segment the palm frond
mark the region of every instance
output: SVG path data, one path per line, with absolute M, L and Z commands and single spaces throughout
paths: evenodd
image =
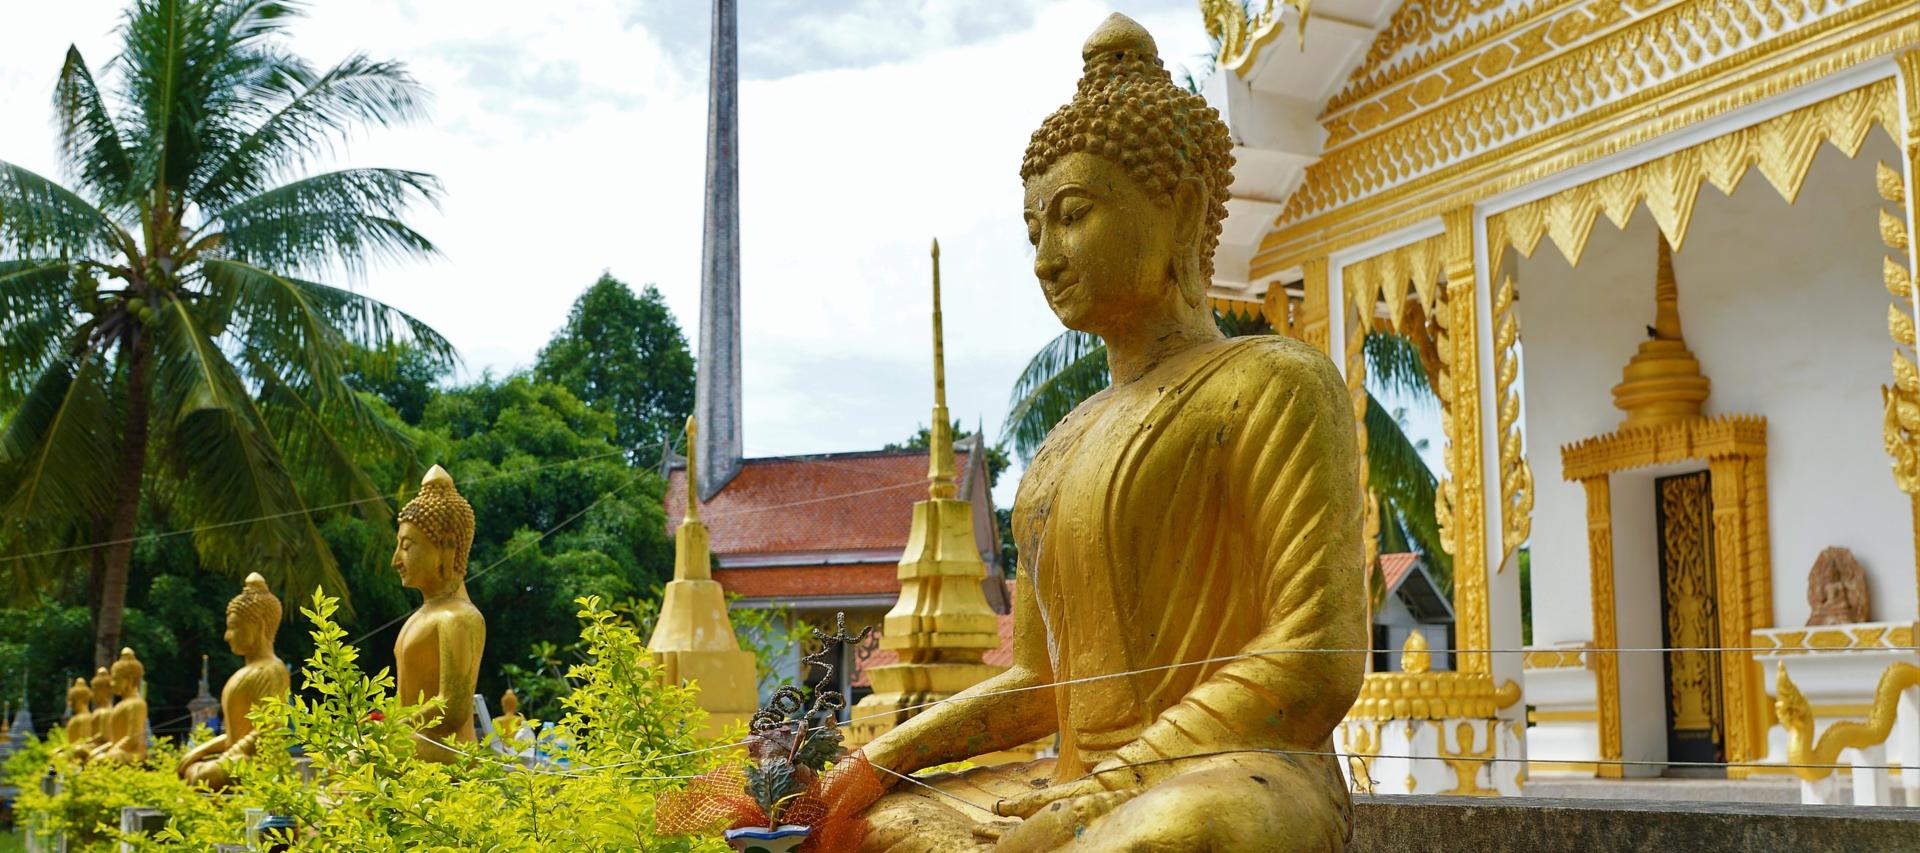
M 1369 330 L 1363 342 L 1363 351 L 1368 372 L 1367 377 L 1378 387 L 1394 391 L 1404 398 L 1430 404 L 1437 402 L 1431 387 L 1418 349 L 1414 342 L 1398 333 L 1375 330 Z
M 102 357 L 85 349 L 76 356 L 58 359 L 43 369 L 0 433 L 0 509 L 0 514 L 19 526 L 86 518 L 102 513 L 112 500 L 112 466 L 99 464 L 98 460 L 114 458 L 120 429 Z
M 384 492 L 369 479 L 361 465 L 378 457 L 410 462 L 414 452 L 411 441 L 388 421 L 373 414 L 358 395 L 350 393 L 338 396 L 322 407 L 312 404 L 313 395 L 285 382 L 267 363 L 250 362 L 249 371 L 262 378 L 259 397 L 262 414 L 301 483 L 307 486 L 301 490 L 310 503 L 326 505 L 349 504 L 357 514 L 369 518 L 384 518 L 389 511 Z
M 1393 518 L 1422 553 L 1438 582 L 1451 594 L 1451 561 L 1442 547 L 1434 507 L 1437 479 L 1397 420 L 1369 392 L 1364 424 L 1367 431 L 1367 460 L 1370 489 L 1381 498 L 1381 515 Z
M 196 195 L 209 209 L 218 210 L 242 198 L 265 191 L 272 182 L 307 164 L 313 158 L 363 126 L 392 127 L 424 118 L 428 95 L 398 61 L 376 61 L 357 53 L 317 76 L 306 72 L 281 77 L 286 86 L 262 90 L 256 102 L 271 105 L 272 111 L 254 127 L 241 134 L 196 189 Z
M 228 314 L 240 347 L 275 365 L 275 372 L 291 383 L 337 381 L 338 369 L 325 366 L 341 364 L 343 344 L 366 350 L 382 351 L 402 345 L 418 348 L 436 367 L 451 367 L 457 357 L 451 343 L 419 319 L 374 299 L 352 291 L 273 272 L 238 260 L 206 259 L 200 268 L 214 302 L 230 306 Z
M 24 259 L 0 262 L 0 413 L 9 410 L 28 391 L 51 360 L 68 355 L 65 343 L 79 323 L 72 306 L 73 270 L 69 263 L 57 259 Z
M 363 272 L 371 260 L 412 258 L 437 254 L 434 244 L 397 218 L 415 202 L 437 200 L 441 185 L 432 175 L 395 169 L 350 169 L 311 176 L 265 192 L 213 214 L 213 220 L 221 229 L 220 252 L 260 267 L 310 273 L 340 267 L 353 276 Z
M 103 211 L 70 190 L 23 167 L 0 161 L 0 249 L 16 256 L 46 256 L 87 257 L 104 251 L 117 250 L 132 254 L 133 244 Z
M 156 395 L 162 454 L 175 472 L 183 509 L 198 522 L 192 538 L 202 559 L 214 569 L 229 573 L 257 569 L 282 588 L 343 590 L 344 584 L 333 556 L 321 540 L 279 446 L 239 376 L 187 302 L 166 299 L 154 324 Z
M 1110 384 L 1105 345 L 1096 335 L 1067 329 L 1041 349 L 1028 363 L 1014 385 L 1002 440 L 1010 440 L 1023 461 L 1030 461 L 1054 425 L 1081 403 Z
M 82 187 L 92 190 L 105 208 L 113 209 L 130 201 L 132 194 L 132 162 L 86 62 L 76 47 L 70 45 L 55 90 L 54 104 L 58 123 L 59 153 L 66 168 Z

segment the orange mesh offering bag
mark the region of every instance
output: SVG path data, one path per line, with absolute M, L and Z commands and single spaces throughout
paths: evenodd
M 877 772 L 861 752 L 853 752 L 824 773 L 811 786 L 807 796 L 821 805 L 821 818 L 809 824 L 814 830 L 799 849 L 803 853 L 851 853 L 858 849 L 867 832 L 867 825 L 860 815 L 887 790 Z
M 691 780 L 685 790 L 660 794 L 655 809 L 656 832 L 663 835 L 717 834 L 727 829 L 767 824 L 767 817 L 756 801 L 745 792 L 745 773 L 738 765 L 727 765 Z

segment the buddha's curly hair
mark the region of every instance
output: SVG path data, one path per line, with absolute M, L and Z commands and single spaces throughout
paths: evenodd
M 245 580 L 242 591 L 228 602 L 227 611 L 228 615 L 237 615 L 259 626 L 264 633 L 264 639 L 271 646 L 284 613 L 282 603 L 272 592 L 263 576 L 253 572 Z
M 411 522 L 438 546 L 453 551 L 453 569 L 464 575 L 475 529 L 475 515 L 471 506 L 457 491 L 449 474 L 436 464 L 423 479 L 421 491 L 399 512 L 396 523 Z
M 1058 160 L 1075 152 L 1093 153 L 1116 163 L 1160 205 L 1172 205 L 1174 187 L 1187 178 L 1199 181 L 1206 203 L 1207 228 L 1200 243 L 1202 274 L 1211 279 L 1214 253 L 1225 216 L 1234 159 L 1229 131 L 1217 112 L 1204 99 L 1175 85 L 1159 58 L 1152 37 L 1134 21 L 1115 14 L 1092 35 L 1083 49 L 1084 71 L 1073 99 L 1048 117 L 1033 134 L 1019 171 L 1023 182 L 1045 173 Z

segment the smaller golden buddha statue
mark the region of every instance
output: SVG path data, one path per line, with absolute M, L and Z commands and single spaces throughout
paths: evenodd
M 91 734 L 91 714 L 90 705 L 92 692 L 85 678 L 75 678 L 68 691 L 67 698 L 70 715 L 65 726 L 68 742 L 76 744 L 88 740 Z
M 93 750 L 107 741 L 107 718 L 112 705 L 112 679 L 108 668 L 103 666 L 98 668 L 90 684 L 91 708 L 85 715 L 87 736 L 80 741 L 70 741 L 69 754 L 75 760 L 83 763 L 91 758 Z
M 254 755 L 257 734 L 249 715 L 256 701 L 267 697 L 284 698 L 290 690 L 290 676 L 287 666 L 274 653 L 274 640 L 284 612 L 280 601 L 271 591 L 264 577 L 255 572 L 245 579 L 242 591 L 227 604 L 225 639 L 232 651 L 243 658 L 245 664 L 228 679 L 221 692 L 220 703 L 225 732 L 191 749 L 180 761 L 175 770 L 181 779 L 219 791 L 231 781 L 232 764 Z
M 456 740 L 470 742 L 475 739 L 473 697 L 485 640 L 485 619 L 471 602 L 464 584 L 475 523 L 472 507 L 458 493 L 450 475 L 437 464 L 425 475 L 420 492 L 401 510 L 393 563 L 404 587 L 421 591 L 424 602 L 404 623 L 395 645 L 396 679 L 400 699 L 407 704 L 420 704 L 439 696 L 444 701 L 435 722 L 420 729 L 415 755 L 426 760 L 451 762 L 457 753 L 442 744 Z
M 501 714 L 492 720 L 497 738 L 504 743 L 513 740 L 524 724 L 524 719 L 519 713 L 520 701 L 513 689 L 509 687 L 501 697 Z
M 142 695 L 144 667 L 131 648 L 124 648 L 110 670 L 112 688 L 117 700 L 105 717 L 105 740 L 93 750 L 89 760 L 126 764 L 143 762 L 148 754 L 147 736 L 148 706 Z

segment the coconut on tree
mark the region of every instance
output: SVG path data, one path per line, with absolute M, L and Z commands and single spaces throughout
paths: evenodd
M 17 596 L 85 572 L 95 610 L 96 659 L 105 663 L 118 648 L 132 549 L 143 496 L 163 496 L 174 515 L 188 519 L 202 565 L 237 575 L 258 570 L 294 598 L 321 585 L 338 596 L 345 586 L 314 522 L 315 511 L 345 508 L 372 516 L 390 512 L 386 498 L 355 461 L 369 453 L 411 453 L 405 439 L 342 381 L 349 348 L 391 353 L 406 343 L 448 363 L 454 352 L 442 337 L 410 316 L 325 280 L 357 277 L 373 262 L 431 256 L 435 246 L 402 219 L 410 206 L 437 199 L 441 186 L 431 174 L 382 167 L 313 171 L 313 165 L 359 129 L 400 125 L 422 117 L 426 94 L 399 63 L 357 55 L 320 70 L 288 51 L 282 36 L 299 5 L 259 0 L 139 0 L 123 15 L 120 53 L 105 67 L 104 88 L 77 50 L 69 48 L 53 95 L 63 181 L 0 160 L 0 412 L 9 412 L 0 433 L 0 569 Z M 379 371 L 363 357 L 353 368 Z

